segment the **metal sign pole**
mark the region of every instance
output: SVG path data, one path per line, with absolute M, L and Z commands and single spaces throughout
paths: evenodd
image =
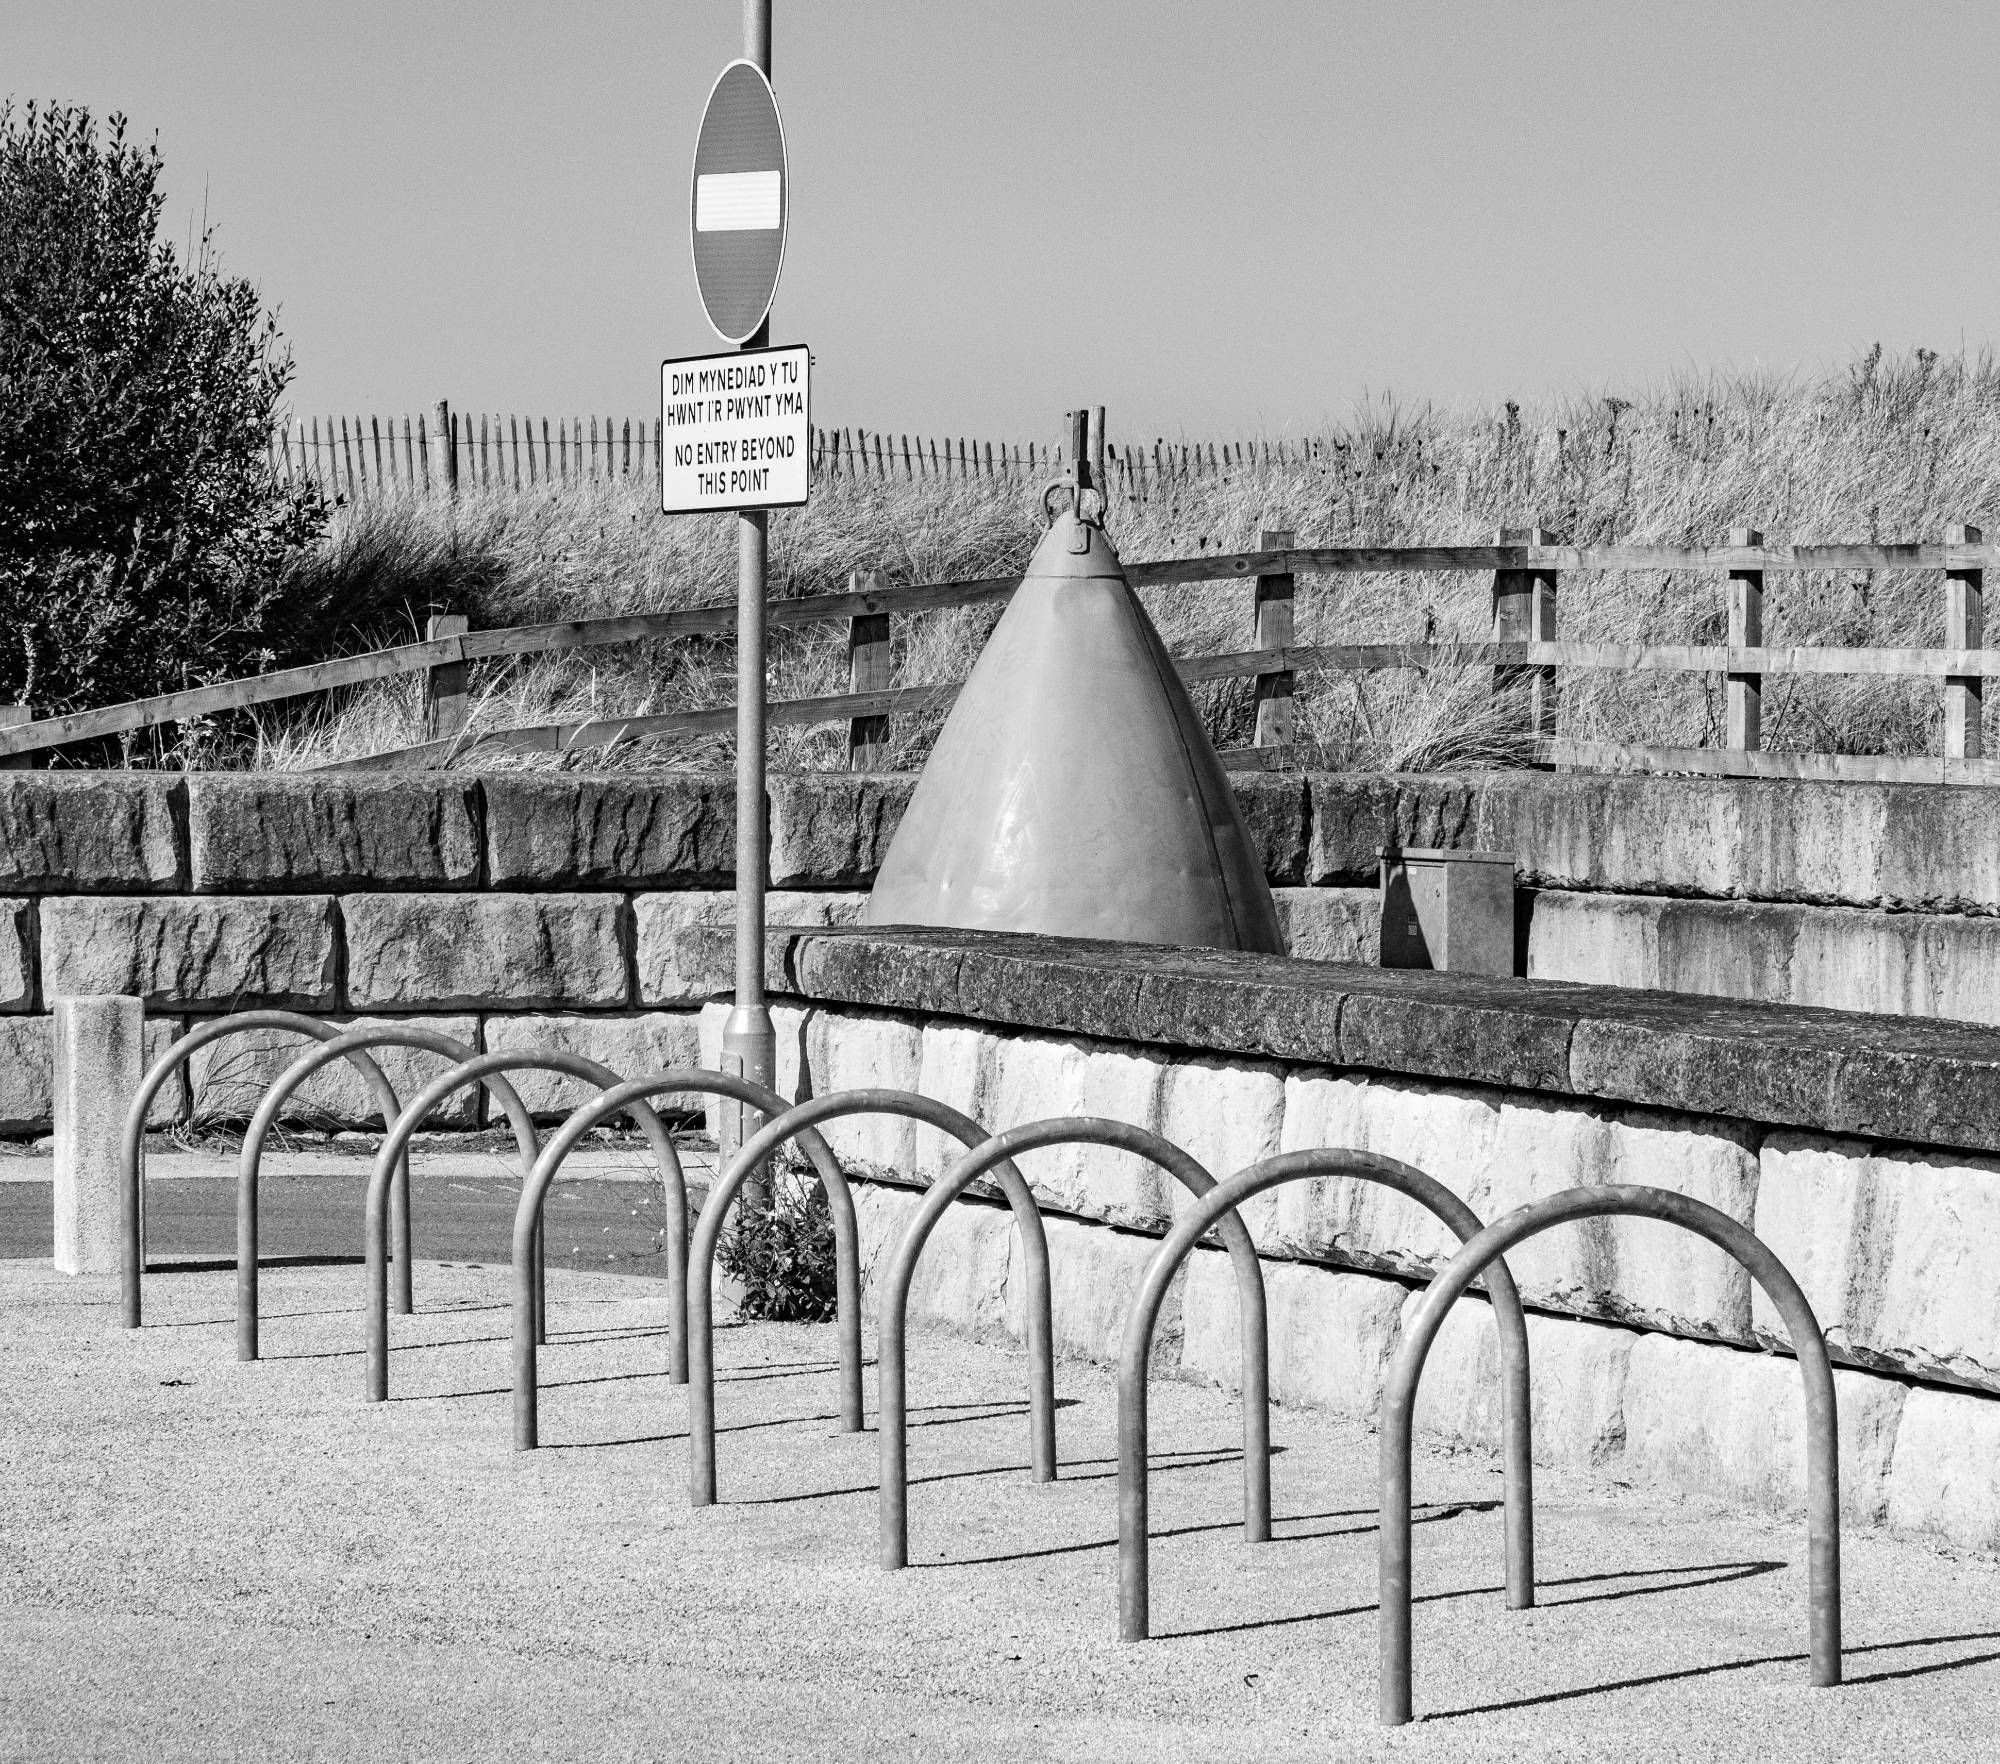
M 738 514 L 736 813 L 736 964 L 734 1004 L 722 1035 L 722 1068 L 770 1088 L 775 1082 L 775 1030 L 765 999 L 763 976 L 764 917 L 767 850 L 765 819 L 765 615 L 768 515 L 762 508 Z M 769 78 L 771 69 L 771 0 L 744 0 L 744 56 Z M 762 1116 L 742 1104 L 724 1109 L 723 1161 L 761 1126 Z M 769 1189 L 760 1168 L 741 1190 L 742 1212 L 753 1216 L 769 1209 Z M 769 316 L 739 348 L 763 348 L 769 343 Z

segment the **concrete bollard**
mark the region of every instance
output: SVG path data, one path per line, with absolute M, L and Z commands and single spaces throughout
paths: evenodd
M 124 1116 L 144 1074 L 144 1025 L 141 999 L 125 996 L 92 996 L 54 1000 L 54 1267 L 67 1274 L 116 1273 L 120 1265 L 119 1173 Z

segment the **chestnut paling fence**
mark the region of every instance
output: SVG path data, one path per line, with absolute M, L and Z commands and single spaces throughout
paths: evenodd
M 1734 529 L 1726 546 L 1562 546 L 1539 528 L 1505 529 L 1496 544 L 1423 547 L 1296 546 L 1288 533 L 1264 549 L 1126 563 L 1135 586 L 1255 580 L 1256 594 L 1245 650 L 1175 659 L 1185 681 L 1254 678 L 1257 701 L 1255 745 L 1224 757 L 1237 766 L 1272 761 L 1294 745 L 1293 686 L 1298 673 L 1491 665 L 1493 683 L 1539 760 L 1565 768 L 1916 782 L 2000 784 L 2000 764 L 1981 752 L 1984 680 L 2000 672 L 2000 652 L 1983 647 L 1983 579 L 1995 551 L 1976 527 L 1951 526 L 1940 543 L 1766 546 L 1755 529 Z M 414 673 L 425 675 L 432 740 L 343 762 L 335 769 L 473 766 L 513 753 L 583 753 L 652 740 L 728 732 L 734 706 L 506 728 L 471 727 L 469 667 L 496 658 L 732 633 L 734 603 L 721 601 L 670 612 L 470 631 L 461 617 L 433 617 L 425 640 L 70 715 L 34 720 L 26 707 L 7 707 L 14 721 L 0 729 L 0 764 L 22 765 L 29 754 Z M 849 591 L 772 601 L 766 622 L 777 627 L 846 620 L 851 673 L 848 692 L 771 703 L 767 721 L 798 726 L 847 722 L 851 766 L 872 770 L 887 761 L 886 718 L 948 705 L 960 680 L 896 683 L 890 620 L 954 608 L 1005 603 L 1021 580 L 1017 575 L 895 586 L 879 571 L 851 576 Z M 1923 756 L 1768 752 L 1761 747 L 1761 696 L 1768 677 L 1861 674 L 1935 681 L 1943 695 L 1943 753 Z M 1771 572 L 1935 570 L 1943 603 L 1944 642 L 1936 647 L 1766 646 L 1762 640 L 1764 581 Z M 1293 639 L 1296 577 L 1451 572 L 1491 575 L 1489 640 L 1299 645 Z M 1683 748 L 1578 742 L 1554 734 L 1559 673 L 1578 668 L 1723 676 L 1727 728 L 1717 747 Z M 1565 642 L 1556 636 L 1560 581 L 1571 573 L 1712 572 L 1728 579 L 1728 642 L 1708 645 Z
M 660 483 L 661 419 L 600 417 L 534 418 L 516 414 L 456 412 L 441 401 L 428 413 L 381 416 L 312 416 L 290 420 L 272 432 L 267 446 L 273 472 L 286 483 L 311 483 L 331 500 L 365 501 L 479 489 L 531 491 L 621 480 Z M 812 430 L 810 464 L 815 478 L 983 479 L 1028 482 L 1061 470 L 1066 462 L 1061 446 L 842 428 Z M 1161 437 L 1147 446 L 1105 445 L 1102 479 L 1108 489 L 1142 493 L 1155 484 L 1309 461 L 1320 456 L 1322 444 L 1313 439 L 1248 442 L 1170 442 Z
M 1151 1256 L 1126 1316 L 1119 1359 L 1117 1612 L 1121 1639 L 1136 1643 L 1150 1636 L 1147 1388 L 1161 1303 L 1180 1265 L 1211 1229 L 1229 1252 L 1236 1275 L 1242 1378 L 1245 1543 L 1271 1545 L 1268 1339 L 1263 1272 L 1240 1203 L 1283 1183 L 1338 1178 L 1380 1184 L 1414 1199 L 1444 1221 L 1464 1245 L 1433 1279 L 1401 1339 L 1384 1396 L 1378 1481 L 1379 1715 L 1390 1726 L 1411 1720 L 1412 1415 L 1425 1358 L 1449 1307 L 1479 1281 L 1493 1304 L 1501 1349 L 1505 1577 L 1510 1609 L 1535 1604 L 1529 1336 L 1503 1252 L 1560 1223 L 1612 1216 L 1649 1217 L 1705 1237 L 1747 1269 L 1782 1313 L 1804 1386 L 1807 1450 L 1809 1680 L 1818 1687 L 1842 1680 L 1837 1399 L 1824 1334 L 1796 1281 L 1761 1240 L 1732 1217 L 1667 1188 L 1603 1185 L 1564 1189 L 1485 1223 L 1438 1177 L 1380 1155 L 1332 1147 L 1294 1151 L 1253 1164 L 1220 1182 L 1175 1143 L 1122 1120 L 1075 1116 L 1021 1124 L 1000 1133 L 921 1093 L 882 1088 L 838 1092 L 795 1104 L 739 1076 L 690 1068 L 623 1079 L 606 1067 L 559 1052 L 516 1050 L 480 1055 L 446 1037 L 388 1024 L 347 1028 L 269 1010 L 218 1019 L 179 1039 L 147 1072 L 127 1111 L 121 1161 L 121 1323 L 143 1326 L 145 1124 L 154 1096 L 197 1050 L 234 1034 L 285 1031 L 317 1043 L 266 1087 L 243 1144 L 237 1205 L 237 1359 L 259 1360 L 258 1171 L 267 1132 L 299 1085 L 332 1060 L 353 1062 L 380 1098 L 387 1130 L 371 1173 L 363 1221 L 368 1275 L 363 1324 L 366 1401 L 387 1400 L 392 1297 L 388 1269 L 393 1241 L 396 1313 L 415 1310 L 407 1150 L 415 1129 L 460 1088 L 486 1085 L 513 1122 L 523 1179 L 510 1242 L 515 1449 L 539 1448 L 539 1354 L 549 1345 L 542 1261 L 542 1210 L 567 1156 L 593 1129 L 621 1112 L 650 1140 L 669 1209 L 668 1380 L 688 1387 L 689 1501 L 699 1509 L 718 1500 L 711 1276 L 727 1215 L 764 1161 L 796 1139 L 825 1184 L 834 1238 L 842 1427 L 864 1430 L 860 1231 L 849 1180 L 817 1129 L 841 1116 L 890 1115 L 922 1121 L 961 1141 L 966 1151 L 933 1183 L 887 1259 L 878 1313 L 878 1563 L 890 1571 L 908 1566 L 907 1314 L 914 1266 L 940 1216 L 987 1174 L 998 1180 L 1019 1225 L 1024 1250 L 1031 1476 L 1042 1483 L 1059 1479 L 1049 1250 L 1037 1200 L 1012 1159 L 1054 1146 L 1100 1145 L 1143 1157 L 1190 1190 L 1191 1202 Z M 720 1169 L 688 1234 L 687 1194 L 670 1134 L 654 1103 L 702 1096 L 738 1100 L 768 1117 Z M 557 1070 L 595 1090 L 543 1143 L 504 1074 L 525 1069 Z M 388 1086 L 369 1050 L 421 1044 L 450 1064 L 405 1106 Z

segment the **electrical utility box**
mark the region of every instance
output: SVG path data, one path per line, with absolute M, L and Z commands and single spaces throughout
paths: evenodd
M 1509 977 L 1515 973 L 1515 856 L 1511 853 L 1439 849 L 1378 847 L 1381 874 L 1380 965 L 1386 968 L 1427 969 Z

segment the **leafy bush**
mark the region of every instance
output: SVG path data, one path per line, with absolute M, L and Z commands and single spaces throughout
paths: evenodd
M 0 693 L 50 714 L 254 672 L 321 642 L 331 608 L 287 604 L 286 569 L 320 536 L 326 513 L 317 493 L 277 483 L 266 451 L 274 411 L 292 370 L 251 283 L 222 274 L 207 234 L 190 265 L 157 237 L 163 202 L 158 147 L 130 144 L 123 117 L 112 116 L 103 137 L 88 110 L 70 107 L 14 109 L 0 104 L 0 624 Z
M 771 1167 L 768 1209 L 754 1213 L 739 1202 L 734 1221 L 717 1246 L 722 1272 L 741 1283 L 743 1291 L 738 1314 L 745 1319 L 776 1321 L 825 1321 L 836 1315 L 837 1267 L 829 1204 L 823 1185 L 794 1163 Z

